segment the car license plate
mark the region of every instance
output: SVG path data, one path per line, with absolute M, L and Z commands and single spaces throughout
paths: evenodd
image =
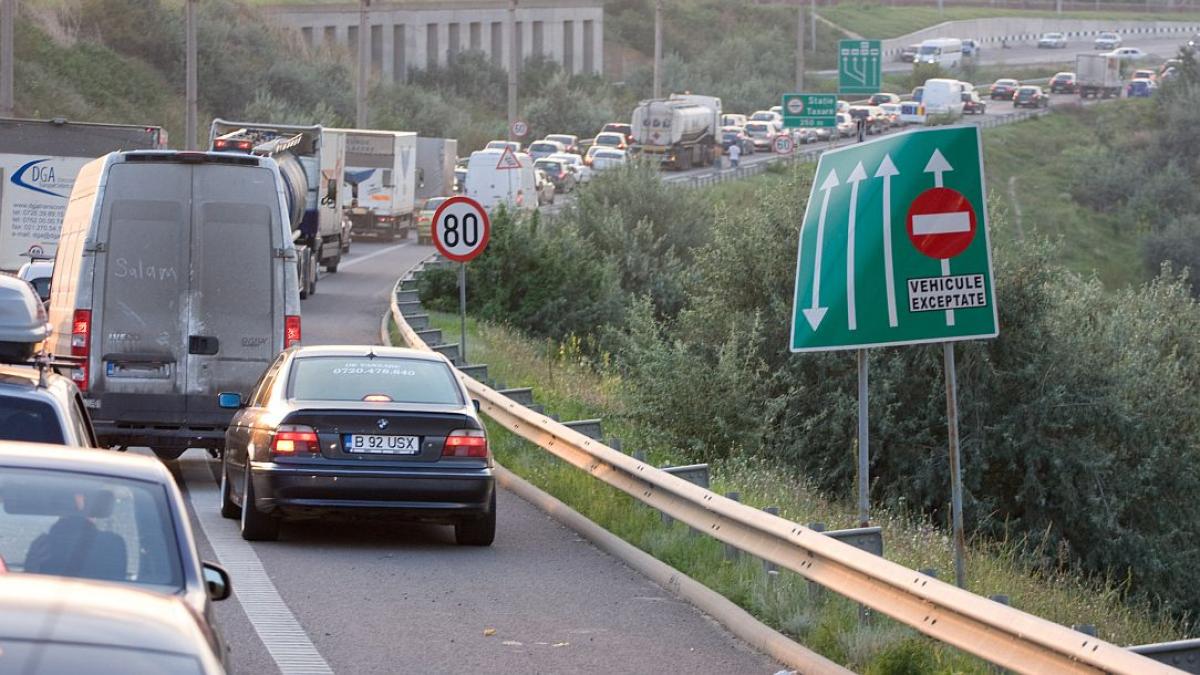
M 348 453 L 416 455 L 420 452 L 419 437 L 407 436 L 348 434 L 344 436 L 344 450 Z

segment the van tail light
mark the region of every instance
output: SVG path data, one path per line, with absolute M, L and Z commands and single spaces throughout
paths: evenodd
M 71 369 L 71 379 L 81 391 L 87 391 L 92 319 L 91 310 L 80 309 L 73 312 L 70 346 L 71 356 L 82 358 L 81 362 L 75 367 Z
M 487 439 L 484 431 L 476 429 L 461 429 L 450 432 L 446 437 L 442 453 L 442 457 L 466 457 L 485 458 L 489 456 Z
M 304 454 L 314 454 L 320 452 L 320 446 L 319 439 L 316 433 L 311 427 L 300 425 L 281 425 L 273 437 L 270 451 L 272 456 L 294 456 Z
M 301 317 L 298 315 L 285 315 L 284 349 L 300 345 L 302 335 L 301 330 Z

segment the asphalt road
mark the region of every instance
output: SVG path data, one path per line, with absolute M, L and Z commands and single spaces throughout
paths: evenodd
M 456 547 L 450 527 L 377 523 L 349 520 L 284 525 L 279 542 L 249 544 L 239 539 L 236 522 L 218 517 L 216 463 L 194 449 L 174 465 L 193 510 L 192 521 L 204 557 L 227 564 L 233 576 L 234 598 L 218 604 L 218 615 L 233 652 L 234 672 L 260 674 L 276 672 L 399 673 L 652 673 L 775 673 L 782 667 L 744 645 L 700 612 L 597 549 L 532 506 L 502 489 L 499 495 L 497 540 L 491 548 Z M 394 279 L 433 250 L 410 241 L 390 244 L 357 243 L 337 274 L 322 277 L 316 294 L 302 304 L 304 343 L 379 343 L 379 326 Z

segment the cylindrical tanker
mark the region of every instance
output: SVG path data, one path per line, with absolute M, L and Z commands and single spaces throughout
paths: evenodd
M 680 169 L 711 164 L 714 158 L 713 149 L 718 136 L 721 111 L 719 98 L 685 95 L 675 95 L 667 99 L 642 101 L 634 110 L 631 123 L 634 153 L 649 158 L 656 158 L 662 163 Z
M 284 193 L 291 229 L 295 230 L 299 228 L 305 214 L 307 201 L 309 193 L 308 180 L 305 169 L 297 157 L 289 152 L 274 157 L 279 169 L 284 186 Z

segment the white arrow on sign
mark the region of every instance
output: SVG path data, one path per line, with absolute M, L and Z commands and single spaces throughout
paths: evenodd
M 847 231 L 847 252 L 846 285 L 848 320 L 848 330 L 857 330 L 855 286 L 855 268 L 854 263 L 856 220 L 858 192 L 859 183 L 867 178 L 863 165 L 860 161 L 847 178 L 847 182 L 851 184 L 851 192 Z
M 883 203 L 882 217 L 884 257 L 887 302 L 889 323 L 890 327 L 897 327 L 898 323 L 895 294 L 891 236 L 892 232 L 891 209 L 891 178 L 900 174 L 888 154 L 884 158 L 874 177 L 883 179 L 882 199 Z
M 817 330 L 828 308 L 819 306 L 821 262 L 823 243 L 823 233 L 825 224 L 830 191 L 840 184 L 835 170 L 831 170 L 820 188 L 823 193 L 822 202 L 818 219 L 815 248 L 815 259 L 813 271 L 812 298 L 811 307 L 802 310 L 812 330 Z
M 935 188 L 944 188 L 943 172 L 953 171 L 953 168 L 936 147 L 924 170 L 926 173 L 933 172 L 934 176 Z M 941 270 L 942 276 L 949 276 L 951 272 L 949 259 L 941 259 Z M 946 325 L 951 326 L 955 325 L 955 317 L 954 310 L 945 310 Z

